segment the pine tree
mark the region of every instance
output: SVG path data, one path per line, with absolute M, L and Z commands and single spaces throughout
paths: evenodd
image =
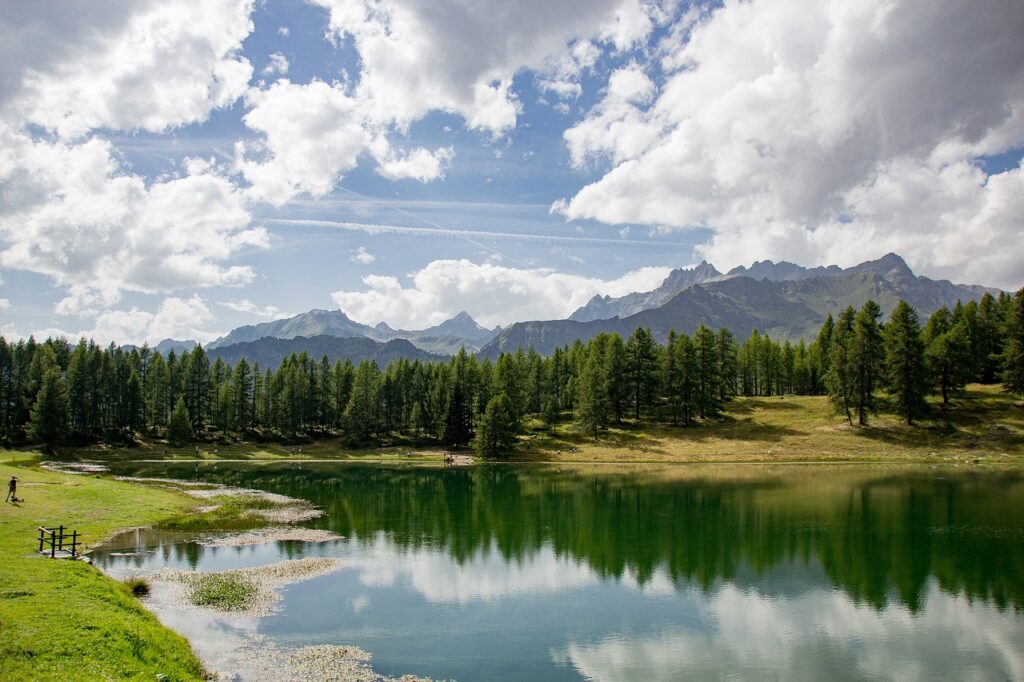
M 665 352 L 662 357 L 662 370 L 661 385 L 669 408 L 671 424 L 678 424 L 680 409 L 680 393 L 681 375 L 676 348 L 678 344 L 678 336 L 675 329 L 670 329 Z
M 634 416 L 636 420 L 640 419 L 642 407 L 650 405 L 656 388 L 657 374 L 657 346 L 650 331 L 645 328 L 637 327 L 626 343 L 627 371 L 631 385 L 634 404 Z
M 608 397 L 610 402 L 610 407 L 616 423 L 621 423 L 630 397 L 630 388 L 627 376 L 627 357 L 626 344 L 618 334 L 612 334 L 605 347 L 604 363 Z
M 930 316 L 924 331 L 924 340 L 930 383 L 940 391 L 944 408 L 949 406 L 949 393 L 962 389 L 976 368 L 971 346 L 967 323 L 964 319 L 954 323 L 954 318 L 944 306 Z
M 134 433 L 144 428 L 146 408 L 144 392 L 142 380 L 135 371 L 131 369 L 124 394 L 124 421 L 122 425 L 129 433 Z
M 345 411 L 345 420 L 349 432 L 357 441 L 365 442 L 378 432 L 378 413 L 379 371 L 375 362 L 363 360 L 355 370 L 350 400 Z
M 442 435 L 442 439 L 445 443 L 454 447 L 458 447 L 468 444 L 472 436 L 470 418 L 470 406 L 466 398 L 462 381 L 455 379 L 445 411 L 444 429 Z M 510 419 L 515 422 L 515 414 L 510 414 Z M 518 423 L 514 428 L 518 429 Z
M 609 411 L 608 394 L 601 359 L 597 352 L 591 352 L 584 365 L 579 382 L 577 406 L 575 420 L 579 430 L 596 438 L 599 430 L 607 427 L 609 419 Z
M 66 389 L 59 370 L 55 365 L 47 369 L 42 377 L 35 403 L 31 411 L 30 432 L 31 437 L 43 443 L 48 453 L 53 453 L 55 447 L 63 438 L 66 432 L 67 414 L 67 398 Z
M 516 440 L 516 427 L 511 402 L 505 394 L 500 393 L 489 401 L 480 422 L 476 437 L 476 448 L 481 455 L 487 457 L 493 457 L 509 451 L 514 447 Z
M 914 418 L 923 414 L 926 408 L 925 397 L 928 386 L 927 370 L 918 316 L 916 310 L 904 301 L 900 301 L 894 310 L 884 332 L 886 352 L 886 365 L 889 391 L 896 403 L 898 410 L 905 417 L 907 425 L 912 425 Z
M 813 392 L 818 394 L 827 392 L 826 377 L 830 368 L 830 358 L 832 343 L 832 336 L 834 332 L 834 321 L 832 315 L 828 314 L 820 330 L 815 342 L 817 353 L 813 354 L 815 362 L 812 362 L 811 368 Z
M 193 435 L 191 418 L 188 412 L 183 396 L 180 396 L 170 416 L 168 426 L 168 439 L 171 445 L 175 447 L 180 447 L 192 441 L 194 436 Z
M 200 344 L 191 351 L 187 353 L 182 361 L 182 389 L 188 411 L 192 420 L 192 427 L 195 432 L 202 432 L 205 421 L 208 415 L 212 389 L 209 358 Z
M 697 411 L 702 419 L 716 415 L 719 409 L 720 378 L 715 335 L 711 330 L 701 324 L 694 336 L 693 342 L 696 359 L 695 400 Z
M 233 413 L 233 422 L 240 431 L 247 431 L 250 427 L 252 420 L 253 393 L 254 389 L 253 372 L 245 357 L 242 357 L 236 365 L 232 374 L 232 389 L 231 394 L 235 400 L 231 409 Z
M 719 380 L 719 400 L 723 403 L 731 399 L 736 393 L 737 378 L 739 373 L 738 352 L 735 337 L 727 328 L 720 328 L 717 337 Z
M 855 341 L 854 322 L 856 314 L 852 307 L 847 307 L 840 315 L 836 323 L 830 327 L 830 346 L 827 354 L 828 358 L 826 365 L 828 369 L 824 378 L 829 397 L 837 411 L 841 411 L 852 426 L 852 409 L 854 405 L 855 383 L 854 345 Z
M 869 413 L 875 412 L 875 392 L 881 380 L 884 364 L 884 342 L 879 321 L 882 311 L 874 301 L 868 299 L 854 319 L 851 353 L 851 377 L 853 381 L 853 400 L 858 416 L 858 423 L 862 426 L 867 425 Z
M 1016 292 L 1014 296 L 1006 318 L 1006 329 L 1004 349 L 1002 355 L 1003 366 L 1002 377 L 1003 386 L 1005 391 L 1012 394 L 1024 395 L 1024 287 Z
M 559 420 L 559 408 L 557 398 L 553 395 L 549 394 L 544 398 L 541 415 L 545 428 L 550 431 L 556 426 Z

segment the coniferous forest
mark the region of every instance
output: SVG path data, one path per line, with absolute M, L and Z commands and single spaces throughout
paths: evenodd
M 164 355 L 146 347 L 129 349 L 56 339 L 10 343 L 0 337 L 0 437 L 5 444 L 38 443 L 48 448 L 101 442 L 128 443 L 139 437 L 164 438 L 177 447 L 198 439 L 227 441 L 242 437 L 286 441 L 315 437 L 340 437 L 353 446 L 374 445 L 399 437 L 457 447 L 474 444 L 483 455 L 497 455 L 512 448 L 525 419 L 540 419 L 548 428 L 570 418 L 579 431 L 596 437 L 606 426 L 626 420 L 653 421 L 686 427 L 718 415 L 735 396 L 828 395 L 836 411 L 852 423 L 865 425 L 879 409 L 879 394 L 889 397 L 885 404 L 910 424 L 925 413 L 927 394 L 940 395 L 943 407 L 969 382 L 1002 383 L 1006 391 L 1024 395 L 1024 290 L 938 310 L 922 325 L 915 309 L 902 301 L 885 321 L 874 301 L 827 318 L 813 342 L 780 342 L 755 331 L 746 340 L 737 340 L 729 330 L 700 327 L 692 336 L 672 332 L 664 345 L 657 343 L 648 329 L 638 328 L 627 340 L 610 333 L 557 350 L 548 358 L 528 349 L 502 355 L 494 362 L 461 352 L 446 362 L 395 361 L 382 369 L 372 362 L 335 362 L 295 353 L 274 370 L 240 359 L 234 366 L 210 360 L 203 348 Z

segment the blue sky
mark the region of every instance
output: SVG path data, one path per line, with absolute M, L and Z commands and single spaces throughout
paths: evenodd
M 897 250 L 920 274 L 1011 288 L 1022 284 L 1022 149 L 1024 145 L 1024 11 L 1001 2 L 865 2 L 853 9 L 813 2 L 642 3 L 637 0 L 543 3 L 322 0 L 213 0 L 200 6 L 184 2 L 113 2 L 86 12 L 71 3 L 1 5 L 0 98 L 0 325 L 7 336 L 56 333 L 135 343 L 173 336 L 209 340 L 232 328 L 314 308 L 341 308 L 360 322 L 410 328 L 435 324 L 465 308 L 485 325 L 564 316 L 596 293 L 617 295 L 655 287 L 669 270 L 707 259 L 723 270 L 761 258 L 847 265 Z

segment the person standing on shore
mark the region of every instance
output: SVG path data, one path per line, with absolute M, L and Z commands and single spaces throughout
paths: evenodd
M 17 503 L 16 491 L 17 483 L 19 479 L 16 476 L 12 475 L 8 485 L 8 493 L 5 502 L 12 501 Z

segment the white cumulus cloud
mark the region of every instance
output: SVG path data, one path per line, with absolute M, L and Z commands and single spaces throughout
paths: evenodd
M 609 223 L 642 223 L 680 228 L 711 227 L 717 236 L 702 249 L 721 268 L 766 257 L 847 264 L 894 249 L 927 273 L 1006 286 L 1019 285 L 1024 256 L 1008 254 L 1020 240 L 1020 168 L 988 175 L 979 170 L 978 158 L 1021 148 L 1024 140 L 1024 4 L 999 0 L 932 2 L 916 0 L 815 1 L 727 0 L 720 8 L 684 16 L 653 53 L 668 77 L 654 89 L 645 83 L 635 67 L 615 72 L 603 101 L 564 135 L 574 163 L 603 159 L 612 166 L 602 178 L 578 191 L 562 208 L 569 218 L 593 218 Z
M 268 65 L 263 69 L 262 73 L 269 76 L 279 75 L 283 75 L 287 73 L 290 65 L 288 59 L 281 53 L 272 53 L 269 57 Z
M 98 128 L 156 131 L 204 120 L 212 109 L 228 106 L 243 94 L 252 75 L 252 65 L 240 54 L 243 41 L 252 30 L 252 0 L 210 0 L 198 3 L 187 0 L 133 0 L 98 3 L 86 9 L 76 2 L 5 3 L 0 25 L 0 113 L 10 122 L 28 122 L 72 139 Z
M 145 341 L 153 345 L 166 338 L 197 340 L 204 343 L 219 337 L 219 333 L 207 330 L 215 318 L 204 300 L 196 294 L 187 299 L 172 297 L 165 298 L 155 313 L 133 308 L 126 310 L 108 310 L 97 316 L 92 328 L 75 331 L 67 331 L 59 328 L 39 329 L 33 332 L 37 339 L 62 336 L 72 341 L 83 337 L 104 344 L 110 343 L 142 345 Z
M 373 263 L 376 259 L 376 257 L 364 247 L 362 245 L 356 249 L 351 258 L 352 261 L 367 265 Z
M 258 316 L 270 319 L 275 319 L 288 317 L 292 314 L 286 312 L 275 306 L 271 305 L 261 306 L 245 298 L 221 302 L 220 305 L 234 311 Z
M 656 288 L 668 274 L 669 268 L 645 267 L 610 280 L 559 272 L 548 269 L 518 269 L 491 263 L 477 264 L 467 260 L 436 260 L 411 275 L 412 286 L 405 286 L 394 276 L 368 275 L 362 279 L 367 288 L 362 291 L 338 291 L 331 294 L 337 305 L 354 320 L 368 325 L 383 321 L 400 328 L 423 328 L 437 324 L 465 310 L 484 326 L 504 325 L 521 320 L 564 318 L 597 294 L 619 296 L 635 291 L 646 291 Z
M 268 238 L 264 229 L 249 227 L 251 219 L 240 192 L 225 178 L 203 171 L 148 184 L 140 177 L 125 171 L 115 158 L 111 143 L 95 138 L 73 146 L 62 142 L 37 142 L 0 124 L 0 184 L 5 200 L 0 206 L 0 265 L 48 275 L 56 284 L 67 288 L 69 295 L 56 306 L 59 314 L 95 313 L 99 306 L 115 305 L 124 290 L 153 293 L 191 287 L 246 284 L 254 277 L 250 267 L 224 264 L 241 248 L 266 246 Z
M 585 47 L 578 54 L 566 52 L 575 40 L 595 37 L 624 50 L 643 38 L 653 29 L 647 8 L 637 0 L 592 0 L 583 12 L 576 4 L 534 0 L 512 3 L 496 0 L 468 3 L 449 0 L 313 0 L 330 10 L 330 29 L 340 40 L 350 36 L 361 58 L 362 70 L 355 94 L 368 104 L 372 119 L 407 126 L 431 110 L 449 111 L 463 117 L 469 127 L 499 135 L 514 126 L 521 106 L 509 85 L 517 72 L 525 68 L 543 70 L 575 59 L 577 66 L 588 64 Z M 572 76 L 562 67 L 561 76 Z

